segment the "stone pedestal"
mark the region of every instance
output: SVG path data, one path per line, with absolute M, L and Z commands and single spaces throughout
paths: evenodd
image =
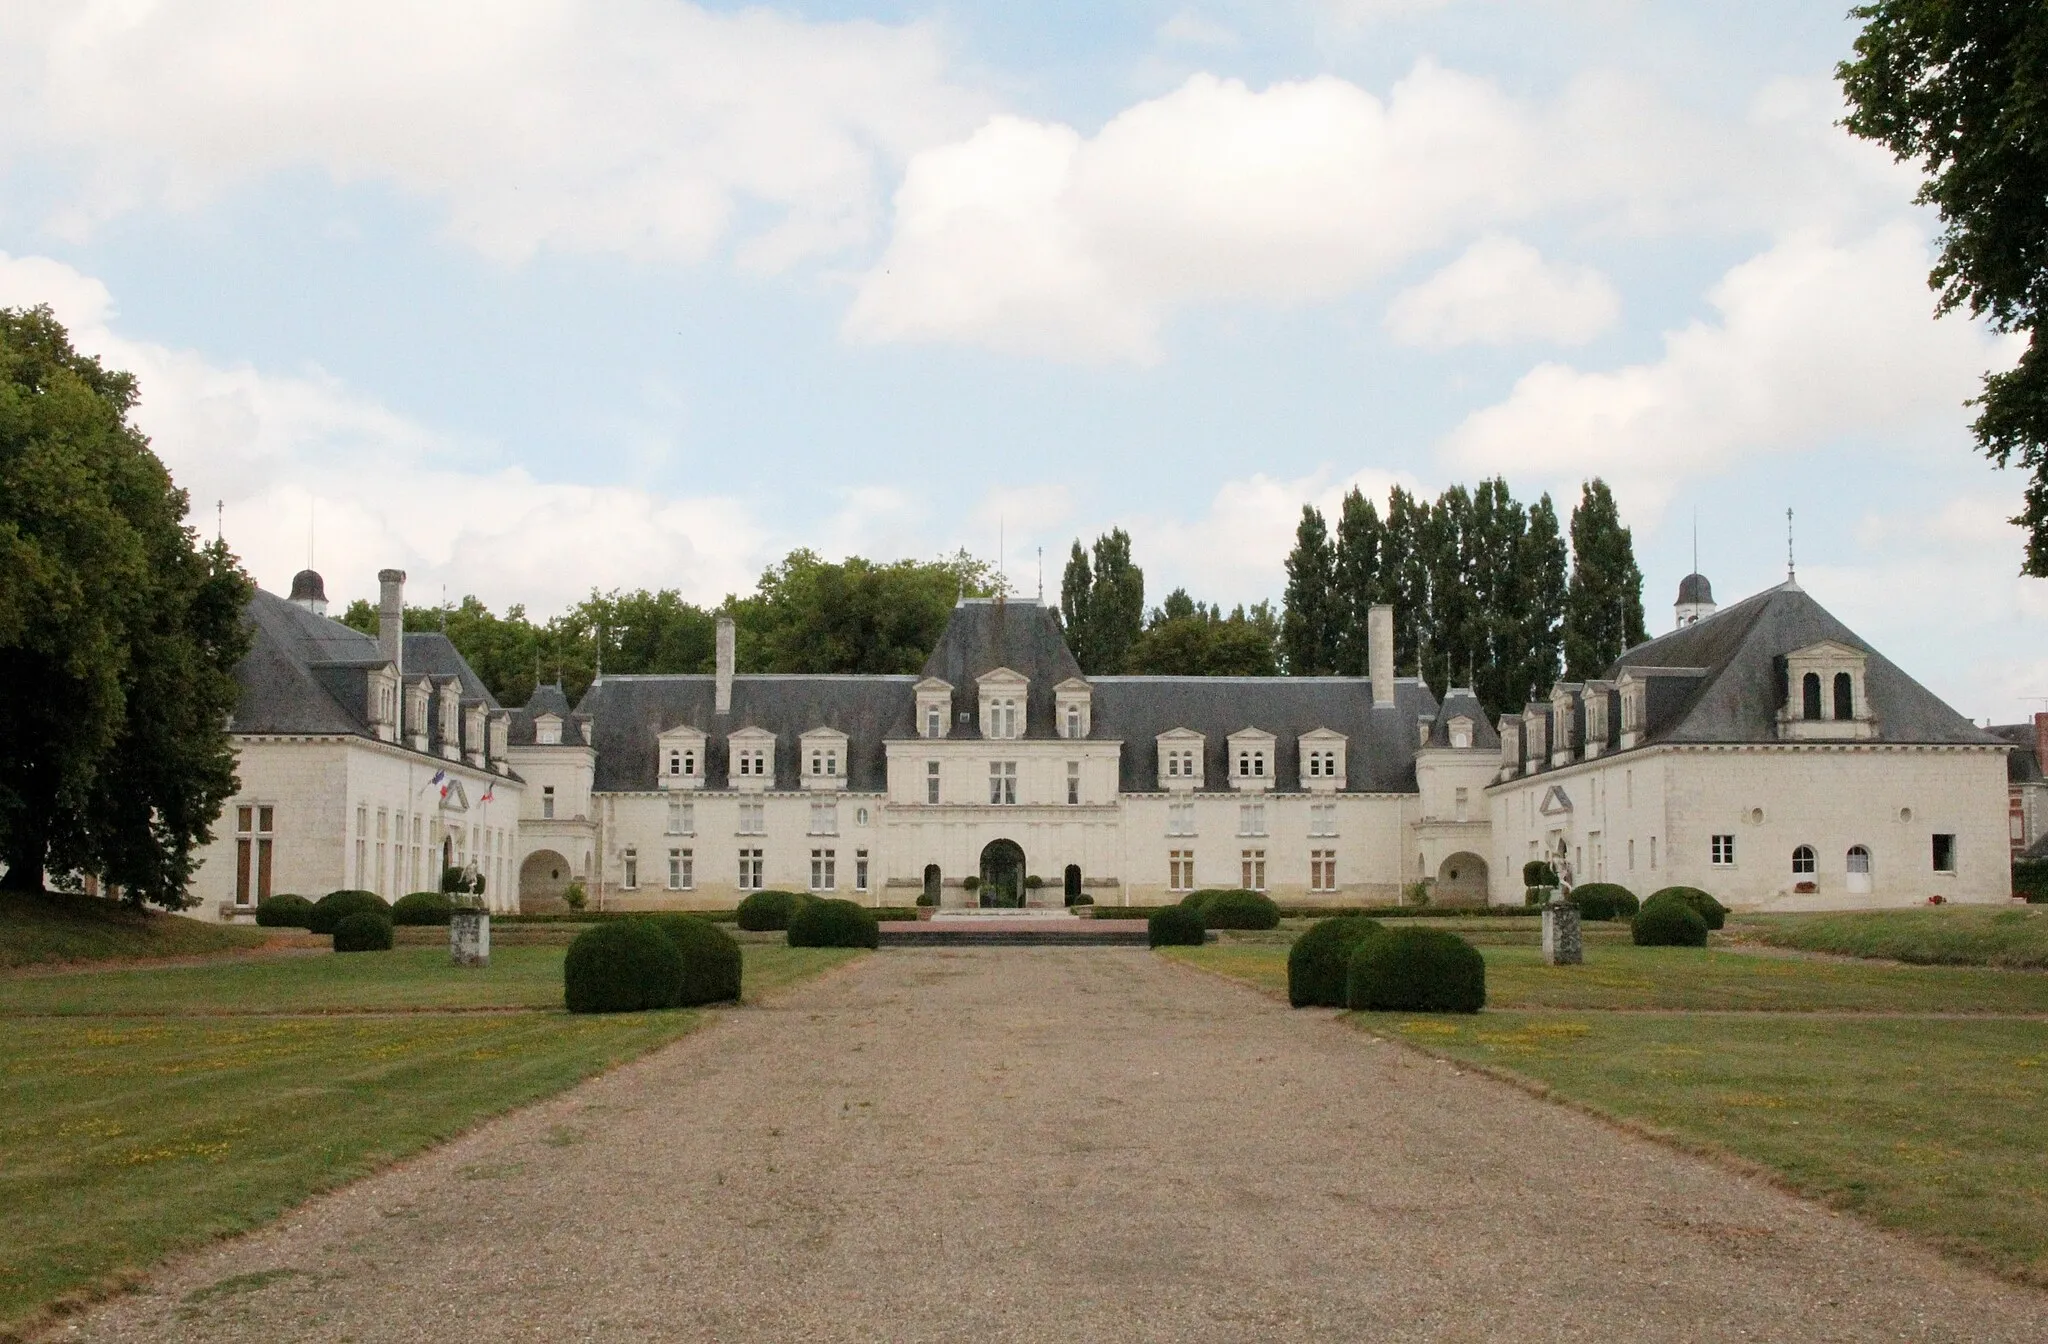
M 1561 901 L 1553 901 L 1542 908 L 1542 949 L 1544 961 L 1550 965 L 1575 965 L 1583 963 L 1583 942 L 1580 916 L 1577 908 Z
M 457 966 L 488 967 L 490 955 L 490 917 L 487 911 L 458 909 L 452 914 L 449 927 L 451 961 Z

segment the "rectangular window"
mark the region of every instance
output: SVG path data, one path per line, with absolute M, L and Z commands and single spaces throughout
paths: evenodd
M 1245 836 L 1262 836 L 1266 834 L 1266 811 L 1264 803 L 1246 803 L 1240 805 L 1239 811 L 1240 815 L 1239 834 Z
M 1658 837 L 1652 836 L 1649 840 L 1649 868 L 1655 871 L 1658 867 Z
M 740 849 L 739 854 L 739 889 L 746 891 L 760 890 L 763 886 L 763 850 L 756 849 Z
M 931 705 L 926 707 L 925 716 L 925 729 L 924 736 L 929 739 L 936 739 L 941 736 L 942 720 L 942 709 L 936 705 Z
M 1627 861 L 1629 871 L 1634 871 L 1636 866 L 1636 841 L 1632 838 L 1627 841 Z
M 866 892 L 869 888 L 869 850 L 859 848 L 856 852 L 855 889 L 861 892 Z
M 1266 758 L 1263 750 L 1240 750 L 1238 758 L 1238 775 L 1243 778 L 1263 778 L 1266 774 Z
M 1172 836 L 1191 836 L 1196 834 L 1194 804 L 1190 803 L 1169 803 L 1167 833 Z
M 836 803 L 826 803 L 813 803 L 810 808 L 810 835 L 837 835 L 836 810 Z
M 669 888 L 673 890 L 690 890 L 694 888 L 694 858 L 693 851 L 689 849 L 670 849 L 669 854 Z
M 1455 821 L 1464 822 L 1468 820 L 1469 798 L 1469 789 L 1464 787 L 1455 788 L 1454 802 L 1455 814 Z
M 1017 763 L 1013 761 L 990 762 L 989 799 L 991 805 L 1014 805 L 1017 801 Z
M 930 760 L 927 764 L 926 779 L 927 804 L 935 805 L 940 802 L 940 762 Z
M 1735 837 L 1731 834 L 1716 834 L 1711 837 L 1711 861 L 1714 866 L 1732 866 L 1735 862 Z
M 1245 849 L 1241 855 L 1241 885 L 1244 889 L 1263 892 L 1266 888 L 1266 852 L 1262 849 Z
M 1078 761 L 1067 763 L 1067 805 L 1078 805 L 1081 801 L 1081 766 Z
M 811 891 L 836 891 L 836 851 L 831 849 L 812 849 L 811 854 Z
M 1336 855 L 1334 850 L 1311 850 L 1310 875 L 1311 891 L 1330 892 L 1337 890 Z
M 556 811 L 555 787 L 550 785 L 542 787 L 542 819 L 554 819 Z
M 1317 837 L 1328 837 L 1337 835 L 1336 808 L 1335 803 L 1317 803 L 1311 805 L 1309 835 Z
M 682 803 L 675 801 L 669 801 L 667 808 L 666 834 L 684 834 L 682 826 Z
M 738 833 L 756 835 L 765 834 L 765 804 L 760 802 L 740 802 L 738 815 Z
M 1169 852 L 1169 885 L 1171 890 L 1178 892 L 1192 891 L 1194 887 L 1194 852 L 1190 850 L 1182 850 L 1176 849 Z
M 628 890 L 638 889 L 638 867 L 637 848 L 628 846 L 623 852 L 623 887 Z
M 241 906 L 258 905 L 272 894 L 274 807 L 266 805 L 237 807 L 237 880 L 235 903 Z M 358 809 L 358 866 L 360 871 L 363 851 L 361 837 L 365 824 L 365 809 Z
M 1947 874 L 1956 872 L 1956 838 L 1955 834 L 1937 833 L 1932 836 L 1932 865 L 1935 872 Z
M 1068 705 L 1066 713 L 1066 736 L 1070 739 L 1079 739 L 1082 735 L 1081 711 L 1079 705 Z
M 366 881 L 368 854 L 367 843 L 368 815 L 366 806 L 359 805 L 356 818 L 355 863 L 355 883 L 358 888 L 364 888 Z M 238 871 L 237 904 L 246 904 L 247 900 L 243 893 L 248 884 L 242 871 L 248 868 L 246 857 L 239 854 L 242 844 L 238 839 Z M 246 833 L 250 828 L 250 808 L 239 808 L 237 814 L 237 834 Z

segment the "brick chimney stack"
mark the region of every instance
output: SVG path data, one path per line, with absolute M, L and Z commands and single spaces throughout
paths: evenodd
M 2034 728 L 2037 758 L 2037 764 L 2044 774 L 2048 776 L 2048 712 L 2037 712 L 2034 716 Z

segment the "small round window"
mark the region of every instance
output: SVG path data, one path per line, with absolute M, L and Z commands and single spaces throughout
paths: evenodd
M 1913 811 L 1909 806 L 1899 809 L 1898 818 L 1901 822 L 1910 822 L 1913 818 Z
M 858 808 L 856 814 L 856 821 L 857 825 L 864 827 L 868 825 L 869 821 L 869 814 L 867 808 Z
M 1749 815 L 1749 819 L 1752 824 L 1761 824 L 1764 820 L 1764 810 L 1761 808 L 1753 808 Z

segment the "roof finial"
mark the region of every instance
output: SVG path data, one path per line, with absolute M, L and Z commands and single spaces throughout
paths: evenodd
M 1693 556 L 1692 573 L 1699 574 L 1698 553 L 1698 509 L 1696 504 L 1694 512 L 1693 527 Z
M 1794 553 L 1794 532 L 1793 523 L 1794 513 L 1792 508 L 1788 507 L 1786 511 L 1787 529 L 1788 583 L 1796 583 L 1796 569 Z

